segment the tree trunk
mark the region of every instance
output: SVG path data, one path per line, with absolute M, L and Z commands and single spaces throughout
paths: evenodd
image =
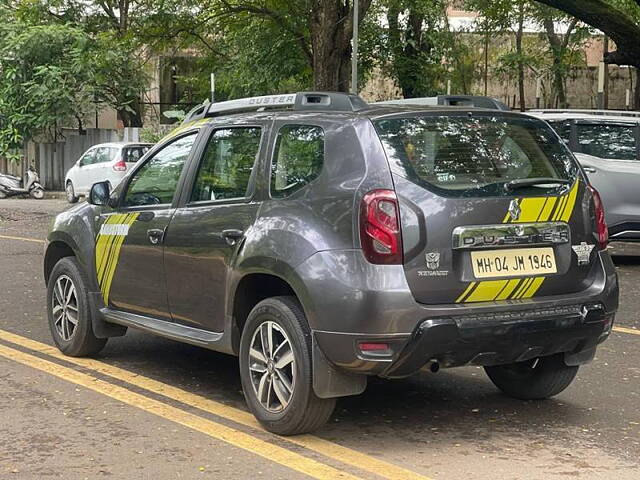
M 516 44 L 517 62 L 518 84 L 520 109 L 523 113 L 526 109 L 525 90 L 524 84 L 525 76 L 524 61 L 522 57 L 523 53 L 522 44 L 524 33 L 524 6 L 521 2 L 518 19 L 518 29 L 515 36 Z
M 636 110 L 640 110 L 640 68 L 635 67 L 636 77 L 636 82 L 634 94 L 633 105 L 633 109 Z
M 118 116 L 123 123 L 124 127 L 143 127 L 142 114 L 142 107 L 139 100 L 134 100 L 131 105 L 131 107 L 135 112 L 125 109 L 119 109 L 117 112 Z
M 565 12 L 575 17 L 591 26 L 600 30 L 615 42 L 617 50 L 606 54 L 605 62 L 609 64 L 630 65 L 640 68 L 640 25 L 633 19 L 631 15 L 602 0 L 535 0 Z
M 563 60 L 565 49 L 565 45 L 568 45 L 573 23 L 567 28 L 566 36 L 563 42 L 555 31 L 554 19 L 550 16 L 545 16 L 543 23 L 552 55 L 552 105 L 556 105 L 560 108 L 568 108 L 568 104 L 566 96 L 565 81 L 565 76 L 563 70 Z
M 318 90 L 348 92 L 350 87 L 350 66 L 352 49 L 351 42 L 353 30 L 353 12 L 351 2 L 340 0 L 315 0 L 312 5 L 309 23 L 311 38 L 312 61 L 314 88 Z M 372 0 L 359 0 L 359 18 L 362 22 Z

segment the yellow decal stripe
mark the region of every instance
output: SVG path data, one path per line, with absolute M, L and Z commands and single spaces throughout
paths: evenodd
M 507 281 L 503 280 L 497 280 L 493 281 L 484 281 L 479 283 L 477 287 L 468 297 L 465 301 L 468 302 L 474 302 L 489 301 L 494 299 L 500 292 L 505 285 Z
M 476 282 L 474 281 L 470 283 L 462 294 L 456 299 L 456 303 L 458 303 L 462 302 L 465 297 L 472 291 L 476 284 Z
M 111 255 L 112 257 L 108 268 L 106 272 L 106 276 L 104 284 L 102 288 L 103 297 L 105 305 L 108 305 L 110 291 L 112 282 L 118 262 L 120 254 L 120 249 L 126 238 L 126 235 L 118 235 L 115 241 L 113 251 Z M 133 213 L 126 216 L 122 223 L 125 225 L 130 225 L 136 220 L 140 213 Z
M 517 279 L 512 279 L 514 280 L 509 280 L 507 284 L 503 290 L 498 295 L 495 299 L 496 300 L 504 300 L 509 298 L 509 297 L 517 287 L 521 280 Z
M 522 298 L 529 298 L 533 297 L 544 281 L 546 279 L 543 277 L 537 277 L 532 280 L 532 281 L 529 287 L 525 293 L 523 294 Z
M 538 197 L 536 198 L 526 198 L 522 200 L 520 204 L 521 208 L 521 213 L 517 221 L 513 223 L 525 223 L 534 222 L 538 219 L 546 201 L 546 197 Z
M 567 195 L 564 209 L 560 217 L 560 221 L 568 222 L 573 212 L 579 188 L 579 183 L 577 180 L 574 185 L 568 195 Z
M 99 234 L 99 238 L 96 247 L 97 276 L 100 284 L 102 284 L 102 280 L 106 266 L 109 260 L 111 249 L 116 236 Z M 125 216 L 122 214 L 113 214 L 103 224 L 116 224 L 121 223 Z
M 556 203 L 556 197 L 548 197 L 538 218 L 538 221 L 547 221 L 550 217 L 552 211 Z

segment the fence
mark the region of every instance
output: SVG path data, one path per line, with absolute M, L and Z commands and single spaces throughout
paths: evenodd
M 23 176 L 29 164 L 33 164 L 39 173 L 41 181 L 47 190 L 63 190 L 65 174 L 88 148 L 99 143 L 116 142 L 133 142 L 140 141 L 140 128 L 127 128 L 118 130 L 112 129 L 87 129 L 85 133 L 81 134 L 75 129 L 63 129 L 61 137 L 57 142 L 46 143 L 30 141 L 24 149 L 24 157 L 27 161 L 12 164 L 0 159 L 0 172 L 5 172 L 16 175 Z

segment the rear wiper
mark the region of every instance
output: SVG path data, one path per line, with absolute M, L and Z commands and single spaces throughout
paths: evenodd
M 570 185 L 571 181 L 570 180 L 554 178 L 546 178 L 536 178 L 516 179 L 508 182 L 504 184 L 504 188 L 508 191 L 531 186 L 546 185 Z

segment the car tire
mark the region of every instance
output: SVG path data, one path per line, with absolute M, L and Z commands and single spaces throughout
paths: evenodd
M 57 347 L 68 356 L 79 357 L 95 355 L 102 350 L 107 342 L 107 338 L 98 338 L 94 335 L 88 301 L 87 279 L 75 257 L 64 257 L 56 263 L 49 278 L 47 286 L 47 304 L 48 322 L 53 339 Z
M 537 400 L 549 398 L 562 392 L 572 383 L 578 371 L 579 366 L 567 366 L 564 362 L 563 354 L 554 355 L 512 364 L 486 367 L 485 371 L 493 383 L 506 395 L 523 400 Z
M 79 197 L 75 195 L 75 192 L 74 187 L 71 181 L 68 181 L 65 188 L 66 195 L 68 203 L 73 203 L 71 204 L 78 202 L 79 198 Z
M 44 198 L 44 190 L 41 188 L 33 188 L 29 193 L 32 198 L 37 199 L 39 200 Z
M 316 396 L 313 388 L 311 335 L 305 315 L 300 304 L 295 297 L 281 296 L 266 299 L 257 304 L 250 313 L 243 329 L 240 346 L 240 373 L 244 395 L 250 410 L 266 430 L 281 435 L 292 435 L 310 432 L 324 425 L 333 412 L 336 402 L 335 398 L 323 399 Z M 271 335 L 271 348 L 269 349 L 269 335 Z M 266 340 L 263 347 L 262 338 Z

